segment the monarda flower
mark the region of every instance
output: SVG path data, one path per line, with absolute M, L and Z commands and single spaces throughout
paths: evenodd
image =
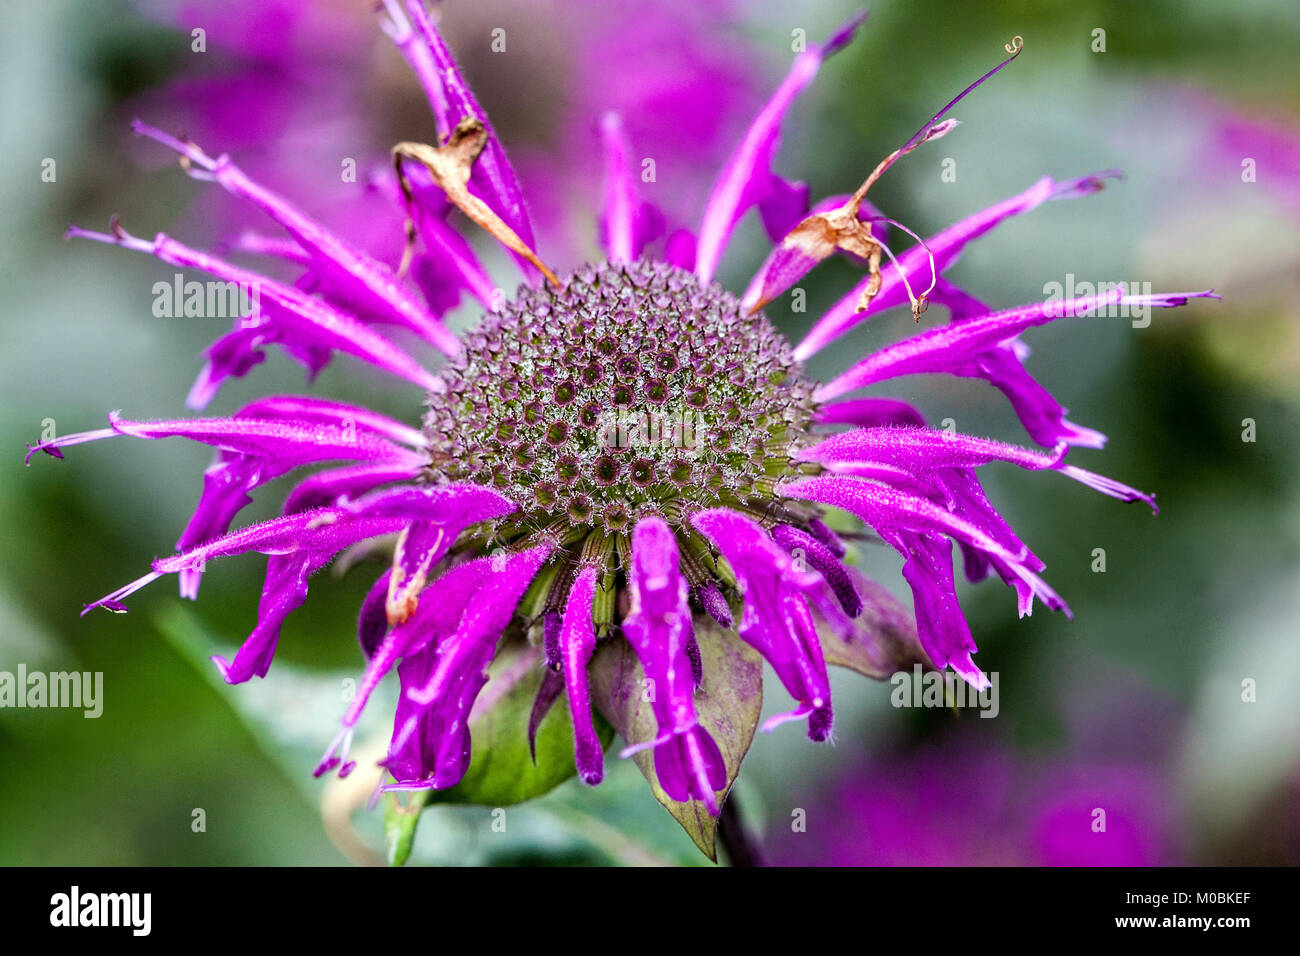
M 1114 305 L 1167 308 L 1210 293 L 1130 295 L 1123 290 L 996 311 L 941 277 L 967 244 L 1012 216 L 1100 189 L 1106 174 L 1038 184 L 895 255 L 884 242 L 887 221 L 864 198 L 872 182 L 899 157 L 952 129 L 946 106 L 852 193 L 809 205 L 808 191 L 772 171 L 783 117 L 826 59 L 850 41 L 860 19 L 802 53 L 720 172 L 696 228 L 651 245 L 661 215 L 638 193 L 633 148 L 617 115 L 600 117 L 606 169 L 600 230 L 607 258 L 556 276 L 535 246 L 526 201 L 502 145 L 418 0 L 388 4 L 385 26 L 425 89 L 438 126 L 439 144 L 395 147 L 396 176 L 412 243 L 401 263 L 381 263 L 248 176 L 231 160 L 137 122 L 136 131 L 177 152 L 187 172 L 259 208 L 287 234 L 263 249 L 300 268 L 296 282 L 278 282 L 168 237 L 136 238 L 115 221 L 109 232 L 69 231 L 255 289 L 253 312 L 212 345 L 188 402 L 201 409 L 228 378 L 245 376 L 276 346 L 313 374 L 342 352 L 423 393 L 423 415 L 406 423 L 324 397 L 268 396 L 225 418 L 141 421 L 110 414 L 108 428 L 55 438 L 31 448 L 57 457 L 80 442 L 119 436 L 188 438 L 216 449 L 195 510 L 172 555 L 156 560 L 149 573 L 86 607 L 123 611 L 131 593 L 175 573 L 183 597 L 196 598 L 206 561 L 255 551 L 269 556 L 257 623 L 232 660 L 214 659 L 230 684 L 268 673 L 284 618 L 304 601 L 311 576 L 349 548 L 388 541 L 392 558 L 361 606 L 358 633 L 369 666 L 316 773 L 352 771 L 351 732 L 379 681 L 396 668 L 402 689 L 385 766 L 395 789 L 439 791 L 464 783 L 472 757 L 537 737 L 563 708 L 564 768 L 546 768 L 547 786 L 575 773 L 590 785 L 603 780 L 606 748 L 617 729 L 660 799 L 712 855 L 715 821 L 759 721 L 765 660 L 791 701 L 764 729 L 799 720 L 813 741 L 829 740 L 834 725 L 828 663 L 880 678 L 920 661 L 986 686 L 954 588 L 954 543 L 972 582 L 994 573 L 1015 590 L 1019 612 L 1067 606 L 1040 576 L 1044 566 L 985 497 L 976 472 L 993 462 L 1055 472 L 1116 498 L 1153 504 L 1151 496 L 1067 462 L 1072 445 L 1100 447 L 1104 436 L 1076 424 L 1025 368 L 1021 332 Z M 1040 450 L 928 428 L 920 411 L 896 400 L 854 394 L 886 380 L 924 372 L 982 378 L 1005 393 Z M 794 347 L 757 308 L 836 251 L 865 263 L 866 277 Z M 917 317 L 931 301 L 949 307 L 952 319 L 860 359 L 827 383 L 810 380 L 802 361 L 880 311 L 909 302 Z M 772 256 L 740 296 L 712 281 L 737 222 L 756 207 L 775 245 Z M 915 621 L 847 561 L 849 540 L 874 536 L 897 551 L 914 598 Z M 457 211 L 502 242 L 525 280 L 505 302 L 457 228 Z M 477 740 L 482 715 L 514 685 L 483 693 L 488 680 L 518 681 L 524 673 L 536 686 L 531 715 L 506 740 L 498 723 Z M 289 490 L 279 518 L 230 530 L 254 488 L 307 466 L 327 463 Z M 478 298 L 489 311 L 462 340 L 442 324 L 440 306 L 464 293 Z M 389 333 L 395 326 L 436 360 L 417 357 Z

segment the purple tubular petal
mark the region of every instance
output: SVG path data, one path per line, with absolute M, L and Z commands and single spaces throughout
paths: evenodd
M 332 424 L 347 430 L 364 431 L 414 449 L 425 447 L 425 438 L 419 430 L 389 417 L 360 406 L 309 396 L 287 395 L 275 395 L 258 399 L 242 407 L 236 414 L 236 418 L 248 418 Z
M 643 518 L 633 530 L 629 581 L 633 608 L 623 623 L 623 632 L 642 663 L 660 736 L 644 744 L 630 741 L 623 756 L 653 745 L 656 775 L 663 790 L 674 800 L 700 799 L 714 816 L 719 812 L 715 793 L 726 787 L 726 768 L 719 748 L 705 729 L 698 724 L 693 703 L 693 675 L 686 649 L 687 638 L 693 633 L 686 582 L 679 570 L 679 553 L 673 532 L 661 518 Z
M 385 617 L 388 623 L 404 623 L 418 607 L 414 584 L 417 579 L 422 588 L 425 574 L 446 552 L 461 529 L 486 515 L 509 512 L 515 506 L 484 488 L 463 485 L 448 495 L 443 487 L 427 494 L 423 489 L 401 489 L 362 503 L 362 512 L 393 513 L 402 521 L 401 512 L 425 517 L 404 530 L 387 584 Z M 271 556 L 256 628 L 241 647 L 232 664 L 214 657 L 228 683 L 242 682 L 254 675 L 266 676 L 284 618 L 306 599 L 308 576 L 328 562 L 341 547 L 336 537 L 327 546 L 301 549 Z M 354 725 L 377 682 L 409 648 L 409 632 L 396 630 L 376 648 L 353 704 L 343 721 L 346 728 Z M 394 614 L 394 591 L 403 613 Z M 415 579 L 401 576 L 416 565 Z M 345 536 L 343 546 L 354 542 Z
M 108 604 L 120 604 L 121 599 L 163 575 L 202 568 L 208 560 L 255 551 L 271 555 L 312 554 L 331 555 L 366 539 L 399 532 L 414 521 L 437 520 L 453 510 L 456 495 L 478 496 L 487 490 L 473 485 L 447 485 L 427 488 L 402 488 L 375 492 L 355 502 L 277 517 L 206 542 L 183 553 L 156 560 L 151 573 L 87 606 L 86 610 Z
M 106 438 L 117 437 L 120 433 L 112 428 L 108 428 L 59 436 L 48 441 L 26 446 L 24 464 L 29 466 L 32 455 L 39 451 L 43 452 L 55 458 L 62 459 L 61 448 Z
M 445 139 L 462 119 L 472 117 L 482 122 L 488 135 L 486 144 L 474 164 L 469 183 L 469 190 L 492 208 L 529 248 L 536 248 L 531 224 L 517 178 L 491 123 L 463 78 L 442 38 L 432 24 L 421 0 L 406 0 L 406 11 L 415 27 L 414 32 L 395 1 L 389 0 L 386 6 L 392 21 L 391 36 L 419 78 L 433 110 L 440 138 Z M 524 272 L 533 282 L 540 278 L 537 270 L 523 258 L 514 256 Z
M 389 630 L 389 625 L 385 607 L 391 568 L 384 571 L 372 586 L 362 604 L 358 618 L 358 639 L 363 652 L 368 661 L 375 656 Z
M 384 484 L 414 480 L 419 474 L 422 468 L 403 459 L 349 466 L 321 471 L 306 478 L 294 486 L 285 500 L 281 511 L 286 514 L 331 505 L 344 498 L 355 498 Z
M 692 524 L 721 551 L 735 575 L 745 599 L 745 610 L 738 629 L 740 637 L 764 655 L 791 696 L 799 702 L 797 709 L 767 721 L 766 730 L 789 719 L 810 716 L 810 736 L 821 724 L 829 728 L 830 688 L 826 667 L 803 594 L 819 586 L 823 579 L 815 572 L 801 572 L 786 552 L 752 519 L 724 508 L 703 511 L 691 517 Z M 820 711 L 826 711 L 826 717 L 814 717 Z
M 536 751 L 535 746 L 536 734 L 542 721 L 565 688 L 564 676 L 560 672 L 547 668 L 543 673 L 529 718 L 528 733 L 530 752 L 534 765 L 536 765 Z
M 809 532 L 830 551 L 832 555 L 838 559 L 844 558 L 847 552 L 846 546 L 834 531 L 819 518 L 810 518 L 808 523 Z
M 489 566 L 472 600 L 467 603 L 455 630 L 435 647 L 429 647 L 405 660 L 399 670 L 404 691 L 397 717 L 387 766 L 403 789 L 444 789 L 458 784 L 468 767 L 471 743 L 469 728 L 474 703 L 484 684 L 499 639 L 529 583 L 552 550 L 552 544 L 546 543 L 502 560 L 495 558 L 479 559 Z
M 516 505 L 508 499 L 482 486 L 461 485 L 457 486 L 434 486 L 441 492 L 399 538 L 394 555 L 387 604 L 388 617 L 395 623 L 405 620 L 414 611 L 431 570 L 446 555 L 462 530 L 471 525 L 502 517 L 516 510 Z M 409 498 L 418 505 L 425 490 L 407 487 L 393 490 L 391 501 Z
M 836 475 L 864 478 L 927 497 L 937 498 L 937 488 L 932 476 L 918 475 L 902 467 L 874 462 L 855 462 L 843 463 L 833 462 L 826 465 L 826 470 Z
M 169 146 L 210 172 L 212 178 L 231 194 L 251 202 L 289 232 L 300 247 L 312 257 L 319 282 L 327 297 L 378 321 L 395 323 L 411 330 L 448 355 L 457 355 L 461 348 L 459 340 L 402 288 L 392 270 L 334 234 L 279 196 L 252 180 L 225 155 L 213 160 L 192 144 L 180 143 L 136 119 L 132 124 L 133 131 Z
M 886 426 L 856 429 L 832 435 L 815 445 L 795 452 L 798 459 L 825 462 L 881 462 L 909 472 L 925 474 L 941 468 L 966 468 L 998 461 L 1010 462 L 1028 470 L 1054 469 L 1059 467 L 1069 446 L 1062 444 L 1050 455 L 991 440 L 926 428 Z
M 702 583 L 695 588 L 695 595 L 700 604 L 713 620 L 725 628 L 730 628 L 733 624 L 733 617 L 730 609 L 716 582 L 710 580 Z
M 937 476 L 941 493 L 931 496 L 942 501 L 951 512 L 980 529 L 1010 552 L 1025 555 L 1021 563 L 1032 572 L 1041 572 L 1045 567 L 1044 562 L 1032 553 L 1007 522 L 992 506 L 972 469 L 964 468 L 943 469 Z M 1019 576 L 1014 568 L 1000 557 L 992 556 L 965 541 L 959 541 L 967 578 L 972 581 L 983 580 L 992 570 L 996 570 L 1000 578 L 1017 592 L 1018 612 L 1022 617 L 1031 613 L 1035 596 L 1041 596 L 1050 609 L 1068 611 L 1064 601 L 1044 586 L 1038 589 Z
M 547 609 L 543 617 L 543 650 L 546 667 L 557 671 L 562 665 L 560 642 L 560 634 L 562 623 L 562 618 L 560 612 L 554 609 Z
M 387 417 L 356 406 L 307 397 L 275 395 L 243 407 L 231 421 L 275 421 L 325 437 L 324 446 L 338 448 L 335 439 L 342 438 L 350 451 L 337 457 L 366 459 L 374 456 L 378 441 L 389 439 L 418 447 L 423 441 L 421 433 Z M 190 521 L 178 541 L 175 548 L 182 552 L 227 532 L 236 514 L 251 501 L 249 491 L 312 460 L 279 447 L 253 450 L 223 450 L 214 464 L 205 472 L 203 493 Z M 312 476 L 294 488 L 284 506 L 285 513 L 329 505 L 343 495 L 354 497 L 387 482 L 412 479 L 419 473 L 423 460 L 413 452 L 392 446 L 399 458 L 329 471 Z M 196 599 L 202 571 L 187 570 L 180 573 L 181 596 Z M 358 444 L 358 433 L 375 440 Z M 313 423 L 326 425 L 324 431 Z
M 880 398 L 861 398 L 830 403 L 818 407 L 813 415 L 819 424 L 847 424 L 864 427 L 888 425 L 911 425 L 924 427 L 926 423 L 924 415 L 912 405 L 899 400 Z
M 874 427 L 839 433 L 795 454 L 798 458 L 823 462 L 880 462 L 914 475 L 926 475 L 940 469 L 975 467 L 995 461 L 1009 462 L 1027 470 L 1055 470 L 1104 494 L 1126 501 L 1143 501 L 1155 510 L 1154 497 L 1108 478 L 1065 463 L 1064 458 L 1069 446 L 1062 441 L 1050 455 L 991 440 L 921 428 Z
M 590 691 L 587 675 L 587 666 L 595 649 L 596 641 L 592 612 L 592 607 L 598 575 L 596 566 L 589 566 L 580 571 L 571 587 L 565 608 L 559 639 L 560 650 L 574 733 L 575 763 L 580 777 L 587 784 L 595 786 L 603 780 L 603 748 L 592 723 Z
M 787 76 L 753 122 L 742 141 L 721 172 L 710 194 L 702 220 L 694 266 L 696 273 L 705 284 L 713 278 L 728 241 L 738 221 L 749 208 L 789 191 L 790 187 L 775 178 L 771 169 L 778 148 L 781 123 L 796 97 L 812 82 L 824 60 L 847 44 L 855 31 L 865 18 L 865 14 L 859 14 L 843 26 L 822 45 L 812 47 L 797 56 Z
M 936 474 L 940 496 L 948 509 L 979 527 L 1013 553 L 1025 553 L 1025 566 L 1036 572 L 1045 569 L 1045 564 L 1032 553 L 1010 525 L 993 507 L 986 495 L 974 470 L 967 468 L 950 468 Z M 963 542 L 962 547 L 964 551 L 971 547 Z
M 195 547 L 184 553 L 157 560 L 153 563 L 154 570 L 162 574 L 175 573 L 188 568 L 200 568 L 207 560 L 255 551 L 268 554 L 289 554 L 301 551 L 329 550 L 336 552 L 361 540 L 399 531 L 405 526 L 406 519 L 400 516 L 364 518 L 351 514 L 342 506 L 288 515 L 246 527 Z
M 879 381 L 904 375 L 939 372 L 952 373 L 980 354 L 1034 326 L 1047 324 L 1066 315 L 1077 316 L 1116 306 L 1175 307 L 1183 305 L 1191 298 L 1218 297 L 1211 291 L 1126 296 L 1121 287 L 1105 294 L 1039 302 L 926 331 L 885 348 L 865 358 L 840 376 L 816 391 L 814 401 L 823 402 Z
M 441 388 L 441 382 L 401 348 L 351 315 L 298 290 L 186 246 L 160 233 L 151 242 L 132 237 L 120 229 L 113 235 L 91 232 L 71 227 L 68 236 L 87 238 L 148 253 L 176 267 L 201 270 L 256 294 L 257 307 L 254 315 L 238 320 L 236 329 L 209 348 L 209 364 L 191 391 L 190 403 L 199 407 L 213 396 L 225 378 L 242 375 L 261 360 L 254 355 L 265 344 L 278 343 L 314 373 L 327 362 L 330 350 L 343 351 L 428 390 Z
M 956 596 L 952 565 L 952 543 L 937 535 L 903 535 L 895 545 L 906 557 L 902 572 L 913 592 L 918 632 L 922 647 L 938 669 L 949 666 L 978 691 L 990 686 L 989 680 L 973 662 L 971 656 L 977 649 Z
M 119 433 L 149 440 L 172 437 L 184 437 L 225 451 L 274 461 L 281 472 L 306 464 L 329 460 L 409 460 L 413 463 L 422 461 L 419 455 L 366 432 L 327 424 L 296 423 L 246 418 L 181 419 L 146 422 L 122 419 L 116 411 L 109 415 L 110 426 Z
M 228 684 L 243 683 L 254 676 L 264 678 L 271 664 L 284 619 L 307 599 L 307 577 L 331 560 L 332 552 L 305 552 L 285 555 L 273 555 L 269 558 L 266 577 L 258 610 L 256 626 L 240 647 L 233 660 L 229 662 L 218 656 L 211 658 Z
M 803 182 L 789 182 L 777 176 L 773 176 L 770 182 L 770 191 L 766 197 L 757 204 L 766 235 L 774 242 L 778 242 L 809 213 L 810 188 Z
M 830 550 L 812 535 L 790 525 L 777 525 L 772 530 L 772 538 L 793 556 L 801 550 L 807 563 L 819 572 L 834 592 L 849 617 L 859 617 L 863 608 L 862 601 L 844 567 Z
M 216 396 L 226 380 L 242 378 L 266 359 L 264 348 L 276 341 L 277 330 L 269 326 L 249 325 L 239 327 L 216 340 L 203 351 L 206 363 L 197 376 L 185 400 L 186 407 L 197 410 L 205 409 Z M 286 346 L 286 352 L 306 367 L 309 382 L 328 364 L 330 356 L 328 349 L 292 349 Z
M 395 716 L 393 737 L 386 764 L 397 780 L 419 780 L 436 761 L 434 742 L 426 734 L 430 707 L 409 700 L 404 691 L 413 686 L 421 685 L 433 674 L 443 642 L 456 631 L 471 601 L 476 600 L 490 572 L 490 559 L 482 558 L 456 566 L 430 585 L 438 599 L 423 602 L 413 617 L 392 629 L 380 650 L 370 661 L 361 686 L 373 688 L 401 657 L 399 676 L 403 692 L 399 699 Z M 345 728 L 349 718 L 358 719 L 366 701 L 359 697 L 344 718 Z
M 367 607 L 382 583 L 385 589 L 378 601 L 378 610 L 371 610 L 382 623 L 383 630 L 376 629 L 381 639 L 373 652 L 368 655 L 368 664 L 355 696 L 342 720 L 344 728 L 355 726 L 375 688 L 400 659 L 418 654 L 452 632 L 461 618 L 468 603 L 475 597 L 488 572 L 488 561 L 482 559 L 456 566 L 430 585 L 435 600 L 424 601 L 412 617 L 395 624 L 388 617 L 386 606 L 391 570 L 378 581 L 367 599 Z
M 796 244 L 787 245 L 783 243 L 773 250 L 747 288 L 742 298 L 742 304 L 750 310 L 762 303 L 770 302 L 792 287 L 819 264 L 823 259 L 809 254 Z
M 1065 609 L 1059 597 L 1030 567 L 1031 556 L 1027 548 L 1015 553 L 973 521 L 955 514 L 925 498 L 854 478 L 838 476 L 819 476 L 781 485 L 777 492 L 786 496 L 836 506 L 854 513 L 883 536 L 908 532 L 933 533 L 950 536 L 1004 562 L 1007 568 L 1047 604 Z
M 1028 190 L 963 220 L 927 240 L 925 246 L 933 257 L 936 270 L 941 273 L 955 263 L 968 243 L 982 236 L 1007 219 L 1031 210 L 1050 200 L 1086 195 L 1092 191 L 1080 185 L 1086 181 L 1100 188 L 1101 179 L 1109 173 L 1100 173 L 1091 177 L 1059 183 L 1050 177 L 1044 177 Z M 886 270 L 882 275 L 880 290 L 865 311 L 857 312 L 855 307 L 869 279 L 864 279 L 821 318 L 795 350 L 796 357 L 805 360 L 861 322 L 882 311 L 907 302 L 905 288 L 896 270 Z M 928 283 L 930 266 L 925 247 L 913 246 L 898 257 L 900 267 L 912 284 Z
M 702 659 L 697 639 L 692 631 L 687 640 L 685 646 L 685 653 L 690 665 L 693 685 L 697 690 L 703 682 L 703 668 Z
M 664 225 L 663 216 L 654 207 L 638 198 L 631 150 L 621 118 L 617 113 L 610 112 L 603 116 L 600 123 L 601 138 L 605 156 L 605 197 L 601 225 L 602 240 L 611 261 L 617 263 L 630 263 L 640 256 L 646 244 L 662 233 Z
M 1065 418 L 1067 411 L 1052 395 L 1025 370 L 1019 353 L 1025 348 L 1017 338 L 979 355 L 954 374 L 984 379 L 1004 393 L 1031 438 L 1045 447 L 1052 447 L 1061 442 L 1077 446 L 1102 448 L 1107 438 L 1099 432 L 1076 425 Z M 940 279 L 931 297 L 931 301 L 947 306 L 955 323 L 993 312 L 989 307 L 946 280 Z
M 454 209 L 425 167 L 406 163 L 404 171 L 413 199 L 408 203 L 394 172 L 385 172 L 377 181 L 395 204 L 407 208 L 425 248 L 414 257 L 411 273 L 437 315 L 445 314 L 459 302 L 459 289 L 468 290 L 484 307 L 491 308 L 495 286 L 470 244 L 446 219 Z

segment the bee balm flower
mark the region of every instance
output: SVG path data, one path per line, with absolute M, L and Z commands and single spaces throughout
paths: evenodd
M 1102 435 L 1076 425 L 1024 368 L 1018 337 L 1033 327 L 1115 304 L 1170 307 L 1203 293 L 1130 296 L 1123 291 L 994 311 L 941 277 L 966 244 L 1013 216 L 1101 188 L 1102 176 L 1042 181 L 894 257 L 864 192 L 896 158 L 953 128 L 940 111 L 854 194 L 807 206 L 807 192 L 772 171 L 782 118 L 828 57 L 850 40 L 859 20 L 802 54 L 719 174 L 696 230 L 651 247 L 646 225 L 660 216 L 637 191 L 628 141 L 617 116 L 605 116 L 604 259 L 556 276 L 536 247 L 524 195 L 501 143 L 418 0 L 388 4 L 387 28 L 429 95 L 441 142 L 395 148 L 399 201 L 419 242 L 399 266 L 377 261 L 247 175 L 230 159 L 137 123 L 137 130 L 180 154 L 187 172 L 257 207 L 287 233 L 275 251 L 304 270 L 299 282 L 281 284 L 168 237 L 70 231 L 258 289 L 256 310 L 211 346 L 189 403 L 201 409 L 228 378 L 245 376 L 276 346 L 314 374 L 339 352 L 378 368 L 415 391 L 406 423 L 324 397 L 268 396 L 227 417 L 142 422 L 111 414 L 108 427 L 34 445 L 54 457 L 78 443 L 112 437 L 187 438 L 215 448 L 196 510 L 171 555 L 155 561 L 149 573 L 88 606 L 121 611 L 133 591 L 175 573 L 183 596 L 196 597 L 207 560 L 251 552 L 269 555 L 257 624 L 232 660 L 215 660 L 229 683 L 267 674 L 284 618 L 304 601 L 311 575 L 356 543 L 395 537 L 391 562 L 363 602 L 358 632 L 369 666 L 317 773 L 350 771 L 351 732 L 379 681 L 396 668 L 402 689 L 385 767 L 400 789 L 445 789 L 462 781 L 470 764 L 472 715 L 503 636 L 526 634 L 545 671 L 531 729 L 563 693 L 571 713 L 574 769 L 589 785 L 602 781 L 605 756 L 593 706 L 615 725 L 666 803 L 697 802 L 716 816 L 755 727 L 752 693 L 730 709 L 724 687 L 732 670 L 764 659 L 792 701 L 766 728 L 800 720 L 813 741 L 829 739 L 834 717 L 827 666 L 858 654 L 857 669 L 880 676 L 922 659 L 986 686 L 954 587 L 954 543 L 972 581 L 994 572 L 1015 590 L 1020 613 L 1066 606 L 1040 575 L 1044 566 L 986 498 L 976 472 L 995 463 L 1060 474 L 1118 499 L 1153 504 L 1151 496 L 1067 462 L 1071 445 L 1100 446 Z M 1006 393 L 1040 450 L 929 429 L 920 411 L 893 399 L 850 395 L 895 377 L 925 372 L 980 377 Z M 869 275 L 794 346 L 756 308 L 837 249 L 865 259 Z M 928 301 L 949 306 L 953 319 L 860 359 L 828 383 L 811 380 L 802 362 L 865 319 L 909 300 L 918 316 Z M 845 563 L 847 547 L 829 526 L 827 508 L 847 513 L 897 551 L 915 600 L 916 632 L 883 590 Z M 774 238 L 774 255 L 740 296 L 712 281 L 738 220 L 757 207 Z M 449 215 L 453 206 L 507 246 L 525 281 L 504 303 Z M 328 463 L 290 489 L 279 518 L 230 530 L 253 489 L 309 465 Z M 489 309 L 477 328 L 458 339 L 433 305 L 467 293 Z M 419 358 L 388 333 L 395 325 L 429 354 Z M 635 663 L 610 678 L 610 648 Z

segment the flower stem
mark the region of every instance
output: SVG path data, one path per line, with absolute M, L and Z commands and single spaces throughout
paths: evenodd
M 729 864 L 734 867 L 756 867 L 767 866 L 766 861 L 758 842 L 745 825 L 736 795 L 732 792 L 727 798 L 721 809 L 718 821 L 718 837 L 726 854 Z

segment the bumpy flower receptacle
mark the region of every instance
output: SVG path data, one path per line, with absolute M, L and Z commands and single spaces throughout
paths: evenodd
M 813 383 L 806 378 L 789 345 L 761 313 L 750 315 L 737 298 L 715 285 L 703 286 L 693 274 L 660 262 L 640 261 L 625 265 L 584 265 L 558 288 L 523 288 L 516 299 L 490 314 L 467 338 L 465 351 L 441 373 L 445 390 L 429 394 L 424 421 L 434 480 L 487 484 L 520 505 L 514 524 L 529 533 L 567 534 L 583 527 L 612 534 L 625 533 L 641 518 L 654 513 L 679 521 L 686 511 L 729 503 L 770 509 L 776 483 L 807 471 L 792 455 L 806 438 L 813 411 Z

